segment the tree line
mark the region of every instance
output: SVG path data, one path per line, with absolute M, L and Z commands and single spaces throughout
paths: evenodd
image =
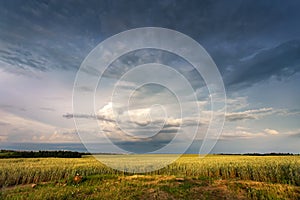
M 0 158 L 39 158 L 48 157 L 67 158 L 81 158 L 83 154 L 84 155 L 89 155 L 89 153 L 85 153 L 69 151 L 61 151 L 63 150 L 57 151 L 22 151 L 4 150 L 0 150 Z

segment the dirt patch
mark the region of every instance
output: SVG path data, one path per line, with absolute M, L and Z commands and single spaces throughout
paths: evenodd
M 160 190 L 156 190 L 152 188 L 148 190 L 147 190 L 143 196 L 139 198 L 142 200 L 152 200 L 156 199 L 165 200 L 173 200 L 177 199 L 175 198 L 170 194 L 164 191 Z
M 239 191 L 239 192 L 231 190 L 228 186 L 228 181 L 218 180 L 216 180 L 210 185 L 199 187 L 197 187 L 193 188 L 193 190 L 192 194 L 196 195 L 195 196 L 195 199 L 216 199 L 229 200 L 233 199 L 240 200 L 244 200 L 248 199 L 245 192 L 243 191 Z

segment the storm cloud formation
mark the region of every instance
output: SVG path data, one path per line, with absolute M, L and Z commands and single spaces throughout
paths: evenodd
M 176 30 L 189 36 L 201 44 L 214 60 L 223 78 L 227 96 L 227 107 L 226 122 L 221 140 L 228 141 L 242 141 L 238 143 L 223 143 L 215 148 L 219 151 L 232 147 L 233 151 L 245 152 L 259 150 L 263 147 L 276 151 L 275 142 L 267 142 L 277 140 L 283 150 L 285 145 L 288 150 L 298 152 L 299 148 L 300 70 L 300 2 L 296 0 L 287 1 L 279 0 L 233 0 L 229 2 L 221 0 L 212 1 L 184 0 L 92 0 L 88 1 L 56 0 L 0 1 L 0 125 L 1 129 L 0 142 L 79 142 L 74 130 L 73 118 L 89 121 L 99 122 L 106 134 L 111 135 L 115 142 L 126 149 L 142 148 L 146 139 L 123 138 L 116 124 L 116 119 L 109 113 L 78 113 L 72 111 L 72 90 L 76 73 L 84 59 L 95 46 L 111 36 L 129 29 L 144 27 L 161 27 Z M 165 123 L 159 134 L 154 136 L 149 150 L 157 149 L 169 142 L 180 129 L 180 125 L 195 126 L 200 121 L 200 129 L 207 127 L 210 121 L 210 96 L 201 75 L 186 61 L 169 52 L 149 49 L 131 52 L 114 61 L 104 73 L 104 78 L 117 80 L 131 69 L 140 64 L 155 62 L 171 66 L 189 80 L 195 92 L 201 112 L 201 118 L 188 118 L 170 117 L 154 120 L 149 129 L 155 129 L 164 120 Z M 159 102 L 170 103 L 170 99 L 163 91 L 151 86 L 142 88 L 135 98 L 133 110 L 136 115 L 144 109 L 146 113 L 149 104 Z M 125 120 L 128 130 L 148 134 L 145 128 L 149 123 L 149 118 L 135 115 L 130 123 Z M 100 109 L 111 104 L 110 94 L 104 91 L 99 101 Z M 95 88 L 85 86 L 77 88 L 83 95 L 95 92 Z M 120 82 L 120 89 L 131 90 L 137 85 L 127 82 Z M 89 68 L 88 74 L 95 77 L 99 72 L 97 68 Z M 255 145 L 257 141 L 265 141 L 266 145 Z M 83 133 L 92 132 L 97 134 L 95 130 L 82 130 Z M 125 113 L 125 107 L 120 109 L 119 116 Z M 252 143 L 247 143 L 247 139 L 253 139 Z M 188 103 L 182 106 L 189 108 Z
M 1 20 L 0 27 L 0 60 L 4 63 L 1 67 L 8 71 L 16 73 L 27 74 L 34 70 L 46 71 L 54 69 L 77 70 L 83 59 L 94 46 L 108 37 L 119 32 L 138 27 L 155 26 L 168 28 L 180 31 L 190 36 L 202 44 L 212 56 L 223 75 L 226 85 L 233 89 L 250 86 L 262 80 L 275 76 L 279 78 L 289 77 L 300 70 L 299 63 L 300 56 L 299 49 L 299 41 L 300 29 L 298 25 L 300 17 L 298 10 L 300 3 L 295 0 L 285 4 L 281 1 L 246 1 L 238 0 L 230 2 L 218 1 L 137 1 L 124 2 L 120 1 L 89 1 L 87 5 L 85 1 L 25 1 L 4 1 L 0 3 L 0 16 Z

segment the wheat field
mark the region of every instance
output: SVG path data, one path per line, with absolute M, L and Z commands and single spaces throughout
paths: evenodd
M 193 196 L 193 199 L 221 199 L 224 197 L 242 199 L 300 199 L 300 156 L 238 156 L 212 155 L 201 158 L 197 155 L 185 155 L 180 157 L 177 161 L 161 169 L 143 174 L 127 173 L 112 169 L 102 164 L 92 156 L 88 156 L 81 158 L 34 158 L 0 159 L 0 175 L 1 197 L 5 199 L 26 199 L 30 198 L 37 199 L 72 199 L 76 193 L 78 199 L 104 199 L 108 198 L 117 199 L 141 199 L 145 197 L 148 199 L 189 199 Z M 76 174 L 80 174 L 83 178 L 81 183 L 74 183 L 72 179 Z M 37 187 L 31 188 L 32 184 L 36 184 Z M 139 156 L 139 163 L 143 161 Z M 158 158 L 163 155 L 154 155 Z

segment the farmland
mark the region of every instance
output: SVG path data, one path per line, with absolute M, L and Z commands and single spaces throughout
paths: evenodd
M 175 162 L 159 170 L 141 174 L 127 173 L 115 170 L 107 167 L 91 156 L 87 156 L 82 158 L 26 158 L 0 159 L 0 178 L 1 194 L 0 198 L 7 199 L 105 199 L 116 199 L 300 199 L 300 156 L 253 156 L 211 155 L 204 158 L 199 158 L 198 155 L 184 155 Z M 82 181 L 78 183 L 73 182 L 73 177 L 78 173 L 83 177 Z M 36 184 L 33 188 L 31 184 Z M 154 155 L 160 157 L 163 155 Z M 139 159 L 141 163 L 144 160 Z

